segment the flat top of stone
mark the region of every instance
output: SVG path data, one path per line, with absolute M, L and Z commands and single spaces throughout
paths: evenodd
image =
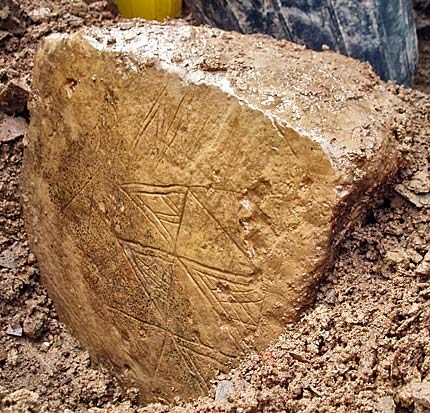
M 292 128 L 301 134 L 320 144 L 323 150 L 329 155 L 335 169 L 341 169 L 344 174 L 351 170 L 352 154 L 356 154 L 358 158 L 372 154 L 383 139 L 381 135 L 385 120 L 381 113 L 382 109 L 390 104 L 389 100 L 394 98 L 368 65 L 330 51 L 316 52 L 287 41 L 279 41 L 263 35 L 245 35 L 202 26 L 198 27 L 185 25 L 180 22 L 164 24 L 137 21 L 119 24 L 110 28 L 87 28 L 82 34 L 100 51 L 117 53 L 128 57 L 128 62 L 135 71 L 142 70 L 147 66 L 155 66 L 176 74 L 186 82 L 209 85 L 219 88 L 258 110 L 264 111 L 273 121 L 283 126 Z M 349 129 L 344 128 L 345 120 L 349 117 Z M 324 136 L 329 131 L 330 137 Z M 377 112 L 376 116 L 368 115 Z

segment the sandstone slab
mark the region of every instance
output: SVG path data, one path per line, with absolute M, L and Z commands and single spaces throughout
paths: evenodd
M 233 366 L 243 352 L 262 349 L 312 301 L 316 285 L 347 228 L 357 220 L 375 192 L 396 169 L 397 155 L 387 127 L 392 99 L 367 66 L 333 53 L 319 53 L 267 38 L 227 33 L 219 30 L 178 25 L 143 24 L 133 28 L 94 29 L 74 35 L 54 35 L 46 39 L 38 52 L 33 75 L 32 119 L 25 156 L 22 183 L 26 227 L 46 285 L 60 315 L 90 352 L 111 367 L 123 383 L 140 386 L 145 401 L 204 394 L 215 372 Z

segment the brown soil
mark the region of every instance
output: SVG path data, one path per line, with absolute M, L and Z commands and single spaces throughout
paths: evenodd
M 417 90 L 408 90 L 392 85 L 390 89 L 406 103 L 396 108 L 398 114 L 391 127 L 401 145 L 404 163 L 397 182 L 381 203 L 371 211 L 363 225 L 356 227 L 342 247 L 336 265 L 321 285 L 315 305 L 305 313 L 299 322 L 286 328 L 285 334 L 264 353 L 251 355 L 234 371 L 217 379 L 231 381 L 236 390 L 225 402 L 213 402 L 213 396 L 186 404 L 180 401 L 174 406 L 154 405 L 144 408 L 136 406 L 137 389 L 122 392 L 115 380 L 101 367 L 93 366 L 88 356 L 58 319 L 49 297 L 40 283 L 37 262 L 28 247 L 19 204 L 19 179 L 24 141 L 19 137 L 0 144 L 0 410 L 6 412 L 165 412 L 170 411 L 281 412 L 427 412 L 430 397 L 423 388 L 430 379 L 430 216 L 429 212 L 430 96 Z M 52 32 L 74 30 L 84 25 L 109 23 L 114 19 L 105 2 L 92 2 L 89 6 L 79 0 L 24 0 L 19 3 L 24 12 L 14 11 L 15 18 L 0 26 L 0 88 L 10 80 L 29 82 L 33 56 L 40 38 Z M 415 88 L 425 92 L 430 92 L 429 1 L 417 1 L 421 57 Z M 19 108 L 20 114 L 28 119 L 26 108 Z

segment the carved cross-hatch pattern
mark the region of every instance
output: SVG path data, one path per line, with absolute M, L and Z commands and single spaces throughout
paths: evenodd
M 231 321 L 227 329 L 229 336 L 239 352 L 244 349 L 241 340 L 241 331 L 253 331 L 257 329 L 264 300 L 264 293 L 255 286 L 254 269 L 246 253 L 242 248 L 201 201 L 191 187 L 179 185 L 151 185 L 139 184 L 123 184 L 118 186 L 126 199 L 133 203 L 151 225 L 165 245 L 165 250 L 144 244 L 140 241 L 117 238 L 153 310 L 155 319 L 153 324 L 146 323 L 146 328 L 151 328 L 163 334 L 163 343 L 154 377 L 156 376 L 161 363 L 167 341 L 171 341 L 182 359 L 203 390 L 207 391 L 207 386 L 193 360 L 192 354 L 206 358 L 219 366 L 233 357 L 223 353 L 210 346 L 184 338 L 169 329 L 168 323 L 175 268 L 183 270 L 189 281 L 218 316 Z M 220 268 L 210 262 L 203 262 L 198 258 L 198 254 L 181 247 L 181 242 L 187 235 L 183 224 L 195 221 L 195 214 L 204 215 L 209 225 L 204 232 L 214 232 L 229 251 L 234 251 L 242 262 L 246 263 L 241 271 L 233 271 Z M 220 289 L 221 284 L 227 287 Z M 189 233 L 194 228 L 188 228 Z

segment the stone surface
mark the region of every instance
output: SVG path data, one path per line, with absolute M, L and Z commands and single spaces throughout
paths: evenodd
M 428 252 L 427 252 L 423 259 L 419 264 L 416 269 L 416 272 L 421 275 L 430 276 L 430 251 Z
M 412 383 L 411 386 L 411 391 L 414 402 L 422 408 L 425 408 L 428 412 L 430 409 L 430 382 L 424 381 L 420 383 Z
M 4 110 L 7 114 L 13 114 L 16 112 L 21 112 L 25 110 L 27 106 L 27 102 L 29 97 L 29 88 L 24 80 L 13 80 L 4 85 L 0 85 L 0 110 Z
M 27 229 L 44 281 L 62 318 L 91 353 L 111 367 L 123 383 L 139 386 L 145 401 L 204 394 L 215 372 L 233 366 L 243 352 L 264 349 L 312 300 L 316 284 L 331 261 L 336 247 L 348 227 L 360 217 L 363 209 L 397 167 L 397 152 L 387 127 L 394 98 L 375 77 L 367 66 L 331 52 L 317 53 L 286 42 L 199 27 L 149 24 L 125 30 L 126 25 L 106 30 L 96 29 L 72 36 L 54 35 L 45 40 L 37 55 L 33 77 L 32 115 L 22 175 L 23 202 Z
M 9 325 L 6 330 L 6 334 L 11 336 L 20 337 L 23 335 L 23 328 L 21 327 L 14 328 Z
M 229 395 L 233 393 L 234 391 L 234 386 L 232 382 L 227 380 L 223 380 L 218 383 L 216 390 L 215 397 L 216 402 L 217 401 L 223 401 L 228 399 Z
M 376 410 L 380 413 L 395 413 L 396 409 L 396 406 L 394 401 L 392 397 L 390 396 L 384 396 L 379 399 L 377 406 L 378 410 Z
M 193 18 L 202 23 L 228 30 L 233 30 L 245 33 L 267 33 L 279 39 L 287 39 L 304 45 L 315 50 L 320 50 L 325 45 L 338 52 L 370 63 L 383 80 L 392 79 L 410 85 L 418 62 L 418 50 L 411 2 L 402 0 L 327 0 L 300 0 L 284 1 L 272 0 L 263 2 L 252 0 L 194 0 L 187 3 L 193 12 Z
M 15 117 L 4 115 L 0 112 L 0 142 L 10 142 L 20 137 L 24 136 L 27 131 L 28 127 L 28 123 L 24 118 L 20 117 Z

